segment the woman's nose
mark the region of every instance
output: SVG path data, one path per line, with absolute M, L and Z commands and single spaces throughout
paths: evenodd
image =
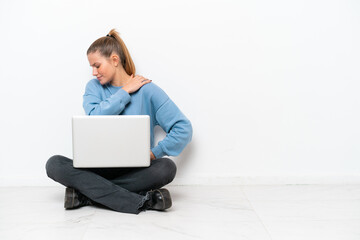
M 93 68 L 93 76 L 96 76 L 98 73 L 96 68 Z

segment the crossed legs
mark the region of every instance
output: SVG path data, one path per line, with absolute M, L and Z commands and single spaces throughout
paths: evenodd
M 141 208 L 146 200 L 146 196 L 138 193 L 142 192 L 146 192 L 150 190 L 160 188 L 169 183 L 174 179 L 176 172 L 176 166 L 173 161 L 168 158 L 161 158 L 153 160 L 149 167 L 139 168 L 85 168 L 87 169 L 74 168 L 72 160 L 66 157 L 59 155 L 55 155 L 50 158 L 46 164 L 47 175 L 51 178 L 67 187 L 74 188 L 93 201 L 99 203 L 116 211 L 130 213 L 139 214 Z

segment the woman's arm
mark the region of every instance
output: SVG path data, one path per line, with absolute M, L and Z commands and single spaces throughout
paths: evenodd
M 161 141 L 151 150 L 157 159 L 165 155 L 171 156 L 175 156 L 179 155 L 190 141 L 191 141 L 193 132 L 191 123 L 180 110 L 170 98 L 160 89 L 154 95 L 152 99 L 154 105 L 157 109 L 155 115 L 156 121 L 162 128 L 167 134 L 165 138 Z M 163 104 L 159 105 L 160 101 Z
M 131 100 L 130 93 L 136 92 L 139 88 L 148 83 L 152 81 L 148 79 L 137 75 L 134 78 L 132 74 L 128 82 L 124 87 L 120 89 L 114 94 L 104 100 L 101 99 L 99 89 L 100 85 L 95 81 L 97 80 L 92 80 L 87 84 L 85 92 L 83 96 L 83 107 L 87 115 L 119 115 L 123 111 L 125 107 Z
M 87 115 L 119 115 L 124 109 L 126 105 L 130 102 L 131 98 L 128 92 L 122 89 L 120 89 L 114 94 L 104 100 L 101 99 L 98 87 L 92 80 L 86 86 L 85 94 L 83 96 L 83 107 Z

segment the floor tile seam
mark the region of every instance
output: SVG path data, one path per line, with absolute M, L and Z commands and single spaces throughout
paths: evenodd
M 260 215 L 259 215 L 249 199 L 246 193 L 244 188 L 241 189 L 241 190 L 246 199 L 251 207 L 255 214 L 259 220 L 259 221 L 265 230 L 270 240 L 274 240 L 273 239 L 269 231 L 269 230 L 262 219 L 261 219 Z

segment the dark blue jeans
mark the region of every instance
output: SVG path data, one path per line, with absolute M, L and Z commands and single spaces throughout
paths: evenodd
M 169 183 L 174 179 L 176 172 L 176 165 L 170 158 L 161 158 L 152 160 L 150 167 L 132 168 L 74 168 L 72 159 L 59 155 L 54 155 L 47 161 L 46 166 L 47 175 L 52 179 L 68 187 L 74 188 L 93 201 L 116 211 L 120 212 L 137 214 L 141 212 L 144 203 L 149 197 L 148 195 L 140 194 L 140 192 L 146 192 L 150 190 L 160 188 Z

